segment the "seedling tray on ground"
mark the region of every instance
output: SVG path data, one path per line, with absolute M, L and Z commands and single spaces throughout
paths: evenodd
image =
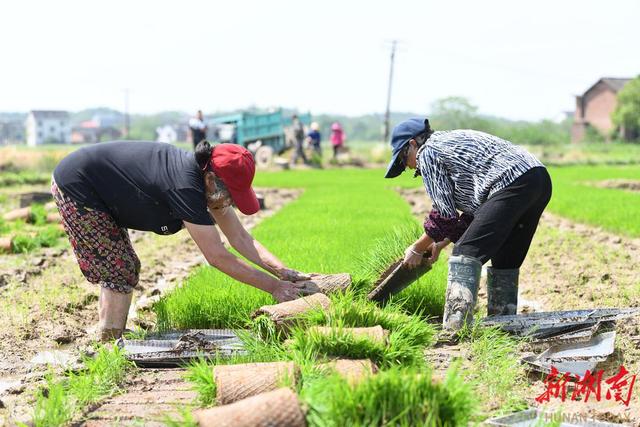
M 599 324 L 603 326 L 611 326 L 618 320 L 640 314 L 640 308 L 627 308 L 623 309 L 613 308 L 604 308 L 602 309 L 594 309 L 548 312 L 513 315 L 495 316 L 485 318 L 482 322 L 484 326 L 498 326 L 505 331 L 520 336 L 528 337 L 537 340 L 548 339 L 593 327 Z
M 399 259 L 388 267 L 376 282 L 373 289 L 368 295 L 369 299 L 383 304 L 387 302 L 391 296 L 398 293 L 414 282 L 431 269 L 431 266 L 425 261 L 417 267 L 413 269 L 408 268 L 403 264 L 403 260 Z
M 198 330 L 172 331 L 154 334 L 150 334 L 146 340 L 121 340 L 118 345 L 125 352 L 126 358 L 141 367 L 173 367 L 183 365 L 197 358 L 231 357 L 235 355 L 247 354 L 242 342 L 233 330 L 223 329 L 204 329 Z

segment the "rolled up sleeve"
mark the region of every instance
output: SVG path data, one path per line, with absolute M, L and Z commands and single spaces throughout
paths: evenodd
M 437 210 L 433 209 L 425 219 L 424 224 L 425 231 L 434 241 L 439 242 L 447 238 L 452 242 L 456 243 L 468 227 L 473 219 L 473 216 L 464 213 L 458 217 L 451 218 L 442 216 Z

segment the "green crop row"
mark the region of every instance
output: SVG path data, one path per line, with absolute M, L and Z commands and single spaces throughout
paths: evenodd
M 602 181 L 619 180 L 640 182 L 640 169 L 636 166 L 583 165 L 583 166 L 548 167 L 552 180 L 552 198 L 546 210 L 574 221 L 600 227 L 611 232 L 634 237 L 640 237 L 640 192 L 621 189 L 598 187 Z M 414 188 L 423 187 L 421 178 L 410 179 L 406 175 L 396 180 L 398 186 L 404 188 Z
M 631 180 L 640 182 L 640 168 L 633 166 L 577 166 L 550 168 L 553 184 L 553 195 L 547 210 L 575 221 L 601 227 L 606 230 L 616 233 L 636 237 L 640 236 L 640 192 L 636 192 L 619 189 L 598 187 L 598 182 L 609 180 Z
M 302 381 L 298 388 L 299 395 L 311 409 L 308 421 L 310 425 L 463 425 L 473 416 L 477 405 L 471 399 L 471 385 L 464 385 L 465 374 L 452 370 L 444 382 L 431 381 L 432 370 L 424 361 L 423 350 L 435 342 L 436 327 L 428 319 L 441 315 L 446 285 L 446 259 L 445 255 L 425 277 L 399 294 L 392 303 L 382 308 L 365 299 L 366 293 L 387 265 L 402 255 L 405 248 L 421 231 L 418 221 L 412 216 L 406 203 L 389 185 L 394 183 L 383 179 L 380 170 L 335 169 L 322 171 L 288 172 L 260 174 L 255 185 L 266 187 L 305 188 L 302 196 L 259 225 L 252 233 L 292 268 L 314 272 L 351 272 L 354 280 L 352 292 L 332 297 L 332 306 L 327 312 L 315 311 L 307 315 L 290 331 L 289 340 L 283 342 L 274 325 L 263 316 L 250 321 L 251 313 L 261 305 L 275 302 L 269 295 L 234 281 L 211 268 L 200 268 L 182 285 L 155 305 L 159 328 L 196 328 L 253 327 L 257 337 L 243 336 L 249 355 L 230 360 L 215 360 L 212 364 L 283 360 L 293 360 L 302 367 Z M 369 358 L 383 370 L 355 388 L 332 376 L 320 375 L 314 369 L 315 363 L 336 357 Z M 199 403 L 206 407 L 214 402 L 216 389 L 211 372 L 211 363 L 201 361 L 190 368 L 189 377 L 199 392 Z M 368 327 L 380 325 L 390 332 L 388 343 L 383 345 L 366 339 L 358 339 L 341 331 L 346 327 Z M 498 385 L 504 394 L 521 375 L 520 370 L 511 370 Z M 336 329 L 329 337 L 306 330 L 310 325 L 326 325 Z M 509 355 L 508 360 L 513 362 L 515 355 Z

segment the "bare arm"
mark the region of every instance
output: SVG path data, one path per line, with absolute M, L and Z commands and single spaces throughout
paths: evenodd
M 300 290 L 294 283 L 279 280 L 267 274 L 252 267 L 248 264 L 231 253 L 225 248 L 215 227 L 210 225 L 200 225 L 184 222 L 185 226 L 193 239 L 205 257 L 209 264 L 215 267 L 224 273 L 237 280 L 272 294 L 279 301 L 286 301 L 297 297 Z
M 248 233 L 238 218 L 233 208 L 225 208 L 213 211 L 213 216 L 221 230 L 235 249 L 250 261 L 279 277 L 283 277 L 288 269 L 280 259 L 279 259 Z

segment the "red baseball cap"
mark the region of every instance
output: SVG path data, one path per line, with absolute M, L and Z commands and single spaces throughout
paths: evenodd
M 210 162 L 212 168 L 217 177 L 221 179 L 229 191 L 234 203 L 243 214 L 250 215 L 254 214 L 259 211 L 259 202 L 251 186 L 255 173 L 255 165 L 253 155 L 245 148 L 236 144 L 225 143 L 216 145 L 213 151 Z

